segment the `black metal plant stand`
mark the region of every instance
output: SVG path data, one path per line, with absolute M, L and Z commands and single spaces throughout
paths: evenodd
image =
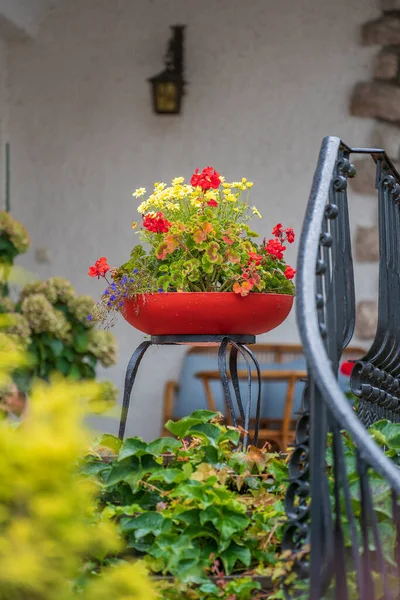
M 243 449 L 247 447 L 250 442 L 249 428 L 252 402 L 252 363 L 256 370 L 258 389 L 257 388 L 256 412 L 253 444 L 257 446 L 259 429 L 261 394 L 261 378 L 259 364 L 254 354 L 247 346 L 255 343 L 255 336 L 249 335 L 169 335 L 165 336 L 154 336 L 140 344 L 134 352 L 128 364 L 125 380 L 123 401 L 119 429 L 119 437 L 122 441 L 124 438 L 132 390 L 141 360 L 149 347 L 153 345 L 219 345 L 218 360 L 218 365 L 225 399 L 234 427 L 238 426 L 237 409 L 244 428 Z M 247 397 L 243 403 L 239 384 L 238 371 L 238 359 L 239 353 L 245 361 L 247 369 Z M 237 406 L 236 410 L 232 399 L 231 388 L 229 378 L 231 380 Z M 228 361 L 230 378 L 228 372 Z

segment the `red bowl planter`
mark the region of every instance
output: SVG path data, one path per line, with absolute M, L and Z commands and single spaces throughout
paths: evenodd
M 149 294 L 125 301 L 123 315 L 127 322 L 137 329 L 149 335 L 226 335 L 230 334 L 257 335 L 268 332 L 282 323 L 287 317 L 293 305 L 294 297 L 290 295 L 263 293 L 251 293 L 245 298 L 232 292 L 171 292 L 173 293 Z

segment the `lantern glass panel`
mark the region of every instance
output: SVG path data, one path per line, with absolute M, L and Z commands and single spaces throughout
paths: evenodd
M 155 82 L 155 96 L 156 108 L 157 112 L 166 112 L 170 113 L 177 112 L 178 108 L 178 91 L 177 86 L 174 82 L 169 81 L 165 82 Z

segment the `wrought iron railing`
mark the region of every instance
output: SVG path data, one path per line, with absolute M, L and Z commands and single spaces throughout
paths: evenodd
M 398 423 L 400 411 L 400 178 L 384 151 L 379 149 L 351 149 L 334 136 L 323 139 L 301 236 L 297 274 L 297 319 L 308 366 L 309 375 L 303 398 L 303 413 L 298 423 L 295 446 L 290 461 L 290 479 L 286 500 L 287 521 L 283 548 L 292 552 L 295 577 L 286 578 L 287 597 L 296 598 L 303 595 L 311 600 L 333 599 L 394 600 L 400 595 L 399 555 L 400 509 L 400 470 L 385 448 L 377 444 L 367 428 L 381 418 Z M 350 387 L 359 401 L 357 413 L 336 382 L 342 352 L 353 337 L 356 311 L 347 193 L 347 179 L 356 175 L 350 160 L 352 154 L 370 154 L 376 164 L 376 187 L 378 191 L 380 251 L 379 280 L 379 316 L 375 340 L 363 359 L 355 364 Z

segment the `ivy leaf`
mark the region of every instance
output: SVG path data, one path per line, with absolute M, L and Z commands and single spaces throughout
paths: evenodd
M 219 555 L 223 563 L 225 571 L 228 575 L 232 571 L 237 561 L 241 561 L 246 567 L 249 567 L 251 560 L 251 553 L 248 547 L 240 546 L 233 541 L 226 550 Z
M 201 423 L 191 427 L 189 431 L 189 435 L 194 435 L 198 437 L 202 438 L 208 441 L 212 446 L 217 446 L 217 441 L 221 434 L 221 431 L 219 427 L 210 423 Z
M 180 449 L 182 445 L 180 441 L 174 438 L 164 437 L 166 438 L 160 438 L 155 440 L 147 445 L 147 452 L 154 455 L 154 456 L 158 456 L 164 453 L 169 452 L 175 453 Z
M 147 536 L 150 532 L 156 537 L 161 531 L 164 519 L 160 513 L 156 512 L 147 512 L 133 518 L 127 517 L 121 519 L 120 524 L 122 532 L 135 531 L 135 537 L 136 539 Z
M 122 445 L 122 440 L 117 437 L 110 434 L 106 434 L 102 435 L 99 441 L 99 445 L 104 446 L 113 450 L 117 452 L 119 451 Z
M 383 420 L 375 423 L 368 431 L 374 436 L 377 441 L 383 445 L 388 446 L 389 450 L 393 448 L 400 452 L 400 423 L 392 423 L 388 421 Z M 383 441 L 383 437 L 385 438 Z
M 126 481 L 132 473 L 132 464 L 126 464 L 122 465 L 122 464 L 115 463 L 112 468 L 106 480 L 106 486 L 111 486 L 122 481 Z
M 149 477 L 148 481 L 161 481 L 168 484 L 173 483 L 179 483 L 188 479 L 192 473 L 192 467 L 189 463 L 185 464 L 183 469 L 175 468 L 166 468 L 154 473 Z
M 179 420 L 180 421 L 175 421 L 169 420 L 165 426 L 172 434 L 181 439 L 189 435 L 190 435 L 190 428 L 196 425 L 206 423 L 217 417 L 219 413 L 206 410 L 197 410 L 190 415 Z
M 141 438 L 135 437 L 126 439 L 121 448 L 119 454 L 118 460 L 120 461 L 132 456 L 137 456 L 139 457 L 147 453 L 147 445 Z

